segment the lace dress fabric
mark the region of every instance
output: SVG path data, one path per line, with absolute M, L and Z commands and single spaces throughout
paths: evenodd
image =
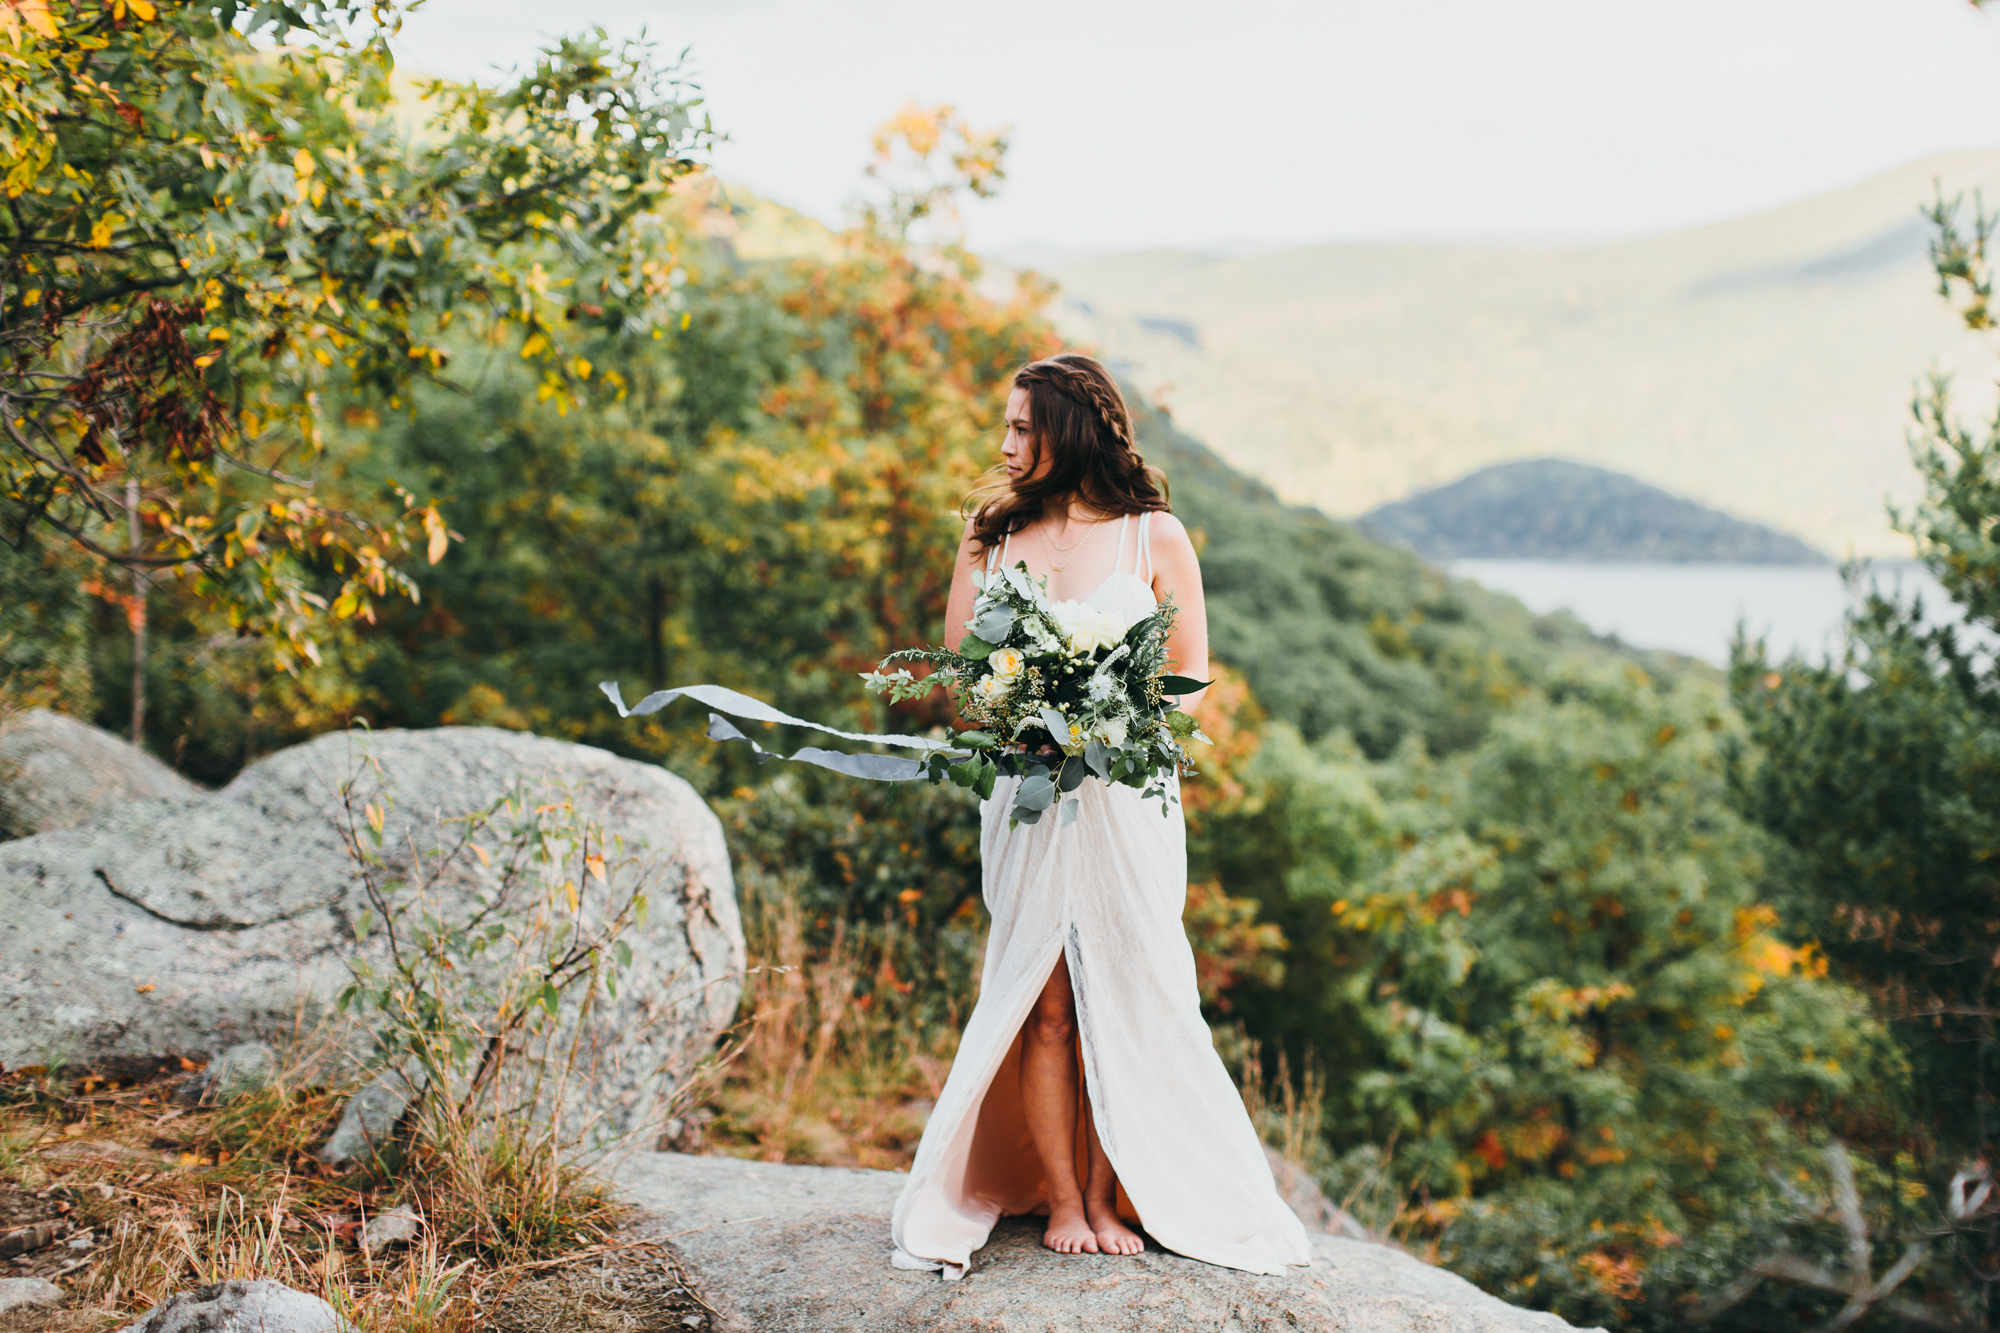
M 1198 1260 L 1261 1274 L 1311 1262 L 1305 1228 L 1277 1193 L 1263 1149 L 1200 1014 L 1193 956 L 1181 926 L 1186 884 L 1185 825 L 1177 797 L 1167 804 L 1091 777 L 1078 790 L 1080 816 L 1066 829 L 1054 818 L 1009 829 L 1007 815 L 1018 780 L 1002 779 L 981 807 L 983 894 L 992 919 L 978 1001 L 892 1217 L 893 1264 L 960 1277 L 999 1217 L 1047 1210 L 1047 1183 L 1024 1118 L 1018 1078 L 1021 1028 L 1060 956 L 1066 956 L 1075 998 L 1082 1092 L 1075 1157 L 1079 1183 L 1088 1178 L 1087 1135 L 1093 1125 L 1118 1176 L 1120 1212 L 1167 1249 Z M 1113 571 L 1086 602 L 1137 620 L 1155 607 L 1145 518 L 1137 521 L 1132 572 L 1122 572 L 1125 519 Z

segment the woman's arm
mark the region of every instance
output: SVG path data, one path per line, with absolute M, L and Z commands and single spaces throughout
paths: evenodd
M 976 594 L 972 581 L 973 574 L 981 568 L 983 554 L 973 540 L 973 524 L 967 521 L 955 563 L 947 604 L 944 646 L 954 652 L 967 632 L 966 623 L 971 617 Z
M 1202 581 L 1198 558 L 1184 525 L 1170 513 L 1154 512 L 1149 522 L 1149 546 L 1151 550 L 1154 593 L 1162 600 L 1172 594 L 1176 607 L 1176 623 L 1166 643 L 1174 674 L 1208 680 L 1208 638 Z M 1191 712 L 1203 697 L 1204 691 L 1180 698 L 1181 708 Z

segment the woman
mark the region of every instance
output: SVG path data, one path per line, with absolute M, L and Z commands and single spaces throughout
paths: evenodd
M 1009 828 L 1015 780 L 1002 779 L 981 807 L 984 898 L 992 916 L 979 1000 L 893 1216 L 894 1264 L 960 1276 L 1000 1215 L 1048 1211 L 1045 1245 L 1062 1253 L 1138 1254 L 1144 1244 L 1126 1221 L 1138 1222 L 1160 1245 L 1195 1259 L 1266 1274 L 1311 1261 L 1305 1229 L 1277 1194 L 1263 1150 L 1199 1013 L 1193 958 L 1180 924 L 1186 886 L 1184 824 L 1176 796 L 1167 805 L 1090 776 L 1079 790 L 1080 816 L 1066 828 L 1054 819 Z M 1169 512 L 1162 478 L 1135 451 L 1129 413 L 1113 380 L 1092 358 L 1067 353 L 1017 371 L 1006 409 L 1005 477 L 968 521 L 949 597 L 947 643 L 956 648 L 976 595 L 973 572 L 1023 562 L 1057 600 L 1078 599 L 1135 622 L 1171 594 L 1178 614 L 1169 645 L 1178 673 L 1205 679 L 1207 646 L 1199 563 L 1185 529 Z

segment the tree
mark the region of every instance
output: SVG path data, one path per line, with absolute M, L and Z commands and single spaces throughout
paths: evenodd
M 1741 808 L 1775 834 L 1783 853 L 1776 876 L 1786 917 L 1817 936 L 1836 973 L 1869 994 L 1913 1067 L 1911 1106 L 1896 1122 L 1842 1125 L 1851 1143 L 1893 1174 L 1912 1178 L 1917 1198 L 1886 1202 L 1889 1235 L 1936 1241 L 1912 1285 L 1929 1284 L 1941 1306 L 1960 1305 L 1991 1327 L 2000 1326 L 2000 1222 L 1990 1190 L 2000 1104 L 2000 808 L 2000 682 L 1991 635 L 2000 631 L 2000 418 L 1979 431 L 1958 420 L 1949 383 L 1934 375 L 1913 402 L 1910 448 L 1925 490 L 1914 510 L 1891 514 L 1956 605 L 1964 623 L 1935 619 L 1921 603 L 1871 592 L 1848 622 L 1846 645 L 1837 660 L 1770 662 L 1761 644 L 1739 645 L 1731 670 L 1733 692 L 1754 743 L 1739 757 L 1737 783 Z M 1991 215 L 1941 196 L 1927 212 L 1938 231 L 1930 249 L 1940 288 L 1973 330 L 1992 330 Z
M 39 527 L 56 530 L 101 562 L 190 579 L 243 633 L 273 635 L 281 664 L 317 659 L 328 621 L 373 617 L 377 598 L 417 592 L 406 558 L 417 549 L 436 564 L 451 541 L 437 506 L 385 479 L 385 494 L 344 494 L 314 473 L 330 395 L 360 415 L 404 406 L 414 381 L 447 380 L 449 328 L 520 345 L 556 405 L 616 396 L 620 385 L 592 379 L 591 341 L 652 333 L 678 316 L 666 273 L 650 268 L 632 234 L 709 136 L 693 99 L 636 44 L 563 40 L 508 89 L 428 81 L 416 103 L 395 97 L 389 42 L 402 16 L 400 0 L 306 0 L 298 6 L 156 0 L 15 0 L 0 9 L 0 172 L 7 195 L 0 236 L 0 519 L 17 549 Z M 420 108 L 428 123 L 413 133 L 403 119 Z

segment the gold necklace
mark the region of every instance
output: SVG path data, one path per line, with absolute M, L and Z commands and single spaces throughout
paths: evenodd
M 1066 555 L 1076 550 L 1092 535 L 1095 527 L 1106 520 L 1101 516 L 1087 523 L 1085 534 L 1067 548 L 1052 542 L 1045 524 L 1040 534 L 1045 546 L 1045 552 L 1048 556 L 1052 572 L 1060 573 L 1066 571 L 1067 563 L 1056 564 L 1053 552 L 1060 552 Z

